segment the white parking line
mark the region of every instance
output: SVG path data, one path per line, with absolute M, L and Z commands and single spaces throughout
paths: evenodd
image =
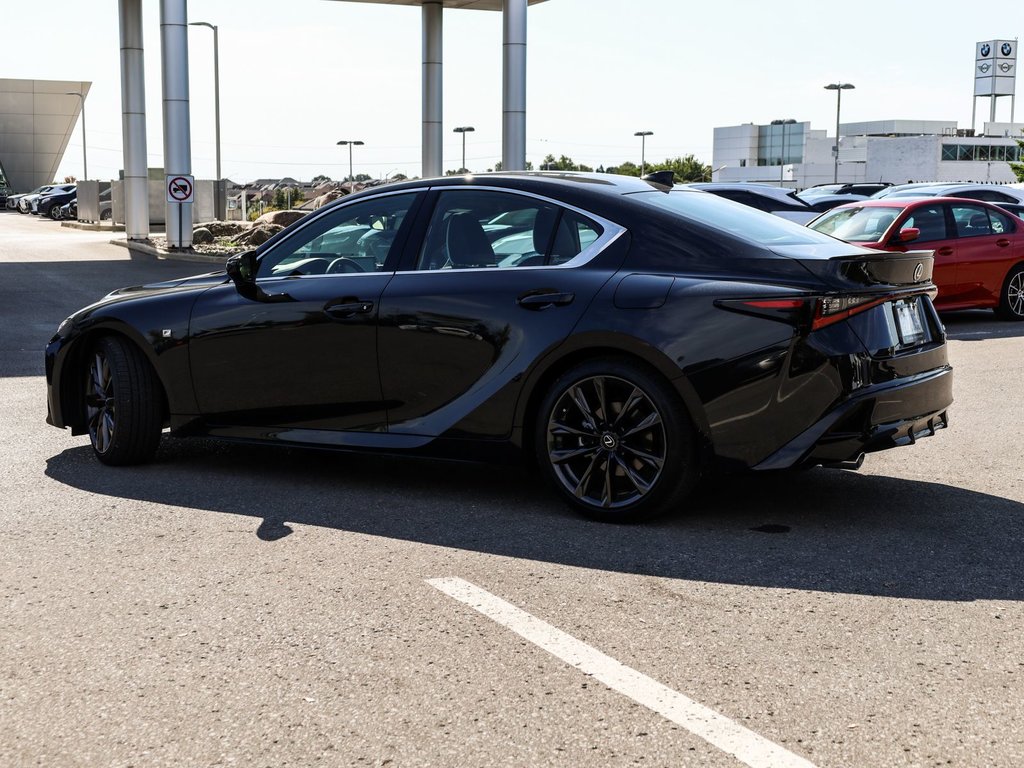
M 490 593 L 460 578 L 439 578 L 426 581 L 451 597 L 469 606 L 560 659 L 602 682 L 607 686 L 668 719 L 753 768 L 816 768 L 809 761 L 764 738 L 724 716 L 671 689 Z

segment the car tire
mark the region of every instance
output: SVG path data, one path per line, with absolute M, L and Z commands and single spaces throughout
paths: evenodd
M 100 221 L 110 220 L 112 217 L 112 210 L 108 209 L 101 211 L 100 216 Z
M 1020 263 L 1011 269 L 1001 289 L 999 306 L 996 311 L 997 316 L 1004 320 L 1017 321 L 1024 321 L 1024 263 Z
M 49 209 L 48 214 L 51 219 L 55 221 L 58 221 L 62 219 L 62 216 L 60 206 L 54 205 Z
M 159 385 L 154 372 L 140 350 L 125 339 L 113 336 L 104 336 L 97 341 L 92 350 L 85 373 L 85 395 L 86 421 L 93 450 L 99 460 L 108 465 L 127 465 L 143 463 L 151 460 L 156 451 L 162 431 L 161 404 Z
M 624 358 L 584 362 L 565 372 L 551 385 L 538 411 L 534 450 L 542 472 L 570 505 L 587 516 L 603 522 L 622 523 L 638 522 L 678 509 L 697 481 L 698 463 L 695 429 L 677 393 L 659 373 Z

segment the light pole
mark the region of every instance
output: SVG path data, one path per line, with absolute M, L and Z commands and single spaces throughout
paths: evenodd
M 83 142 L 83 181 L 88 179 L 86 145 L 86 125 L 85 102 L 83 94 L 76 92 L 65 92 L 65 95 L 70 95 L 78 97 L 81 101 L 82 132 Z
M 797 120 L 791 119 L 779 119 L 771 121 L 771 125 L 781 125 L 782 136 L 782 140 L 780 152 L 780 187 L 784 185 L 784 167 L 786 147 L 785 145 L 786 133 L 786 126 L 790 124 L 795 124 Z
M 856 87 L 849 83 L 832 83 L 823 87 L 827 90 L 836 90 L 837 98 L 836 129 L 834 156 L 834 183 L 838 183 L 839 145 L 840 115 L 841 101 L 841 94 L 842 90 L 854 89 Z
M 189 22 L 189 26 L 204 26 L 210 28 L 213 32 L 214 66 L 215 115 L 215 130 L 216 180 L 221 180 L 221 137 L 220 114 L 219 77 L 219 50 L 218 27 L 209 22 Z
M 453 129 L 453 132 L 462 134 L 462 164 L 459 171 L 465 172 L 469 169 L 466 168 L 465 151 L 466 133 L 475 131 L 474 127 L 470 126 L 461 126 Z
M 364 142 L 360 140 L 342 140 L 337 142 L 337 145 L 347 145 L 349 149 L 349 163 L 350 169 L 349 177 L 352 187 L 350 188 L 354 191 L 355 178 L 353 172 L 352 147 L 355 145 L 363 146 Z
M 640 175 L 643 176 L 645 168 L 645 140 L 647 136 L 653 135 L 653 131 L 639 131 L 634 133 L 634 136 L 640 136 L 642 141 L 641 164 Z

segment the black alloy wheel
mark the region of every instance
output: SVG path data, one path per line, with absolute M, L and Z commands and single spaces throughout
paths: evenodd
M 88 359 L 85 381 L 85 410 L 90 440 L 94 451 L 101 462 L 111 465 L 125 465 L 143 463 L 151 459 L 158 445 L 162 428 L 159 390 L 155 375 L 141 352 L 129 342 L 113 336 L 104 336 L 96 343 Z
M 999 308 L 995 311 L 1001 319 L 1019 321 L 1024 320 L 1024 264 L 1017 264 L 1009 273 L 1001 291 Z
M 569 503 L 590 517 L 607 522 L 637 522 L 676 508 L 692 487 L 697 475 L 694 431 L 676 392 L 658 375 L 626 361 L 594 361 L 576 367 L 560 377 L 549 392 L 539 414 L 537 455 L 545 472 Z

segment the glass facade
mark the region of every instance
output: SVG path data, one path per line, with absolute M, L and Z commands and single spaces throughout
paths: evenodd
M 804 130 L 804 123 L 783 123 L 758 126 L 758 145 L 757 166 L 775 166 L 803 162 Z
M 1020 162 L 1022 154 L 1021 149 L 1018 145 L 1007 146 L 1003 145 L 951 144 L 942 144 L 942 161 L 995 161 Z

